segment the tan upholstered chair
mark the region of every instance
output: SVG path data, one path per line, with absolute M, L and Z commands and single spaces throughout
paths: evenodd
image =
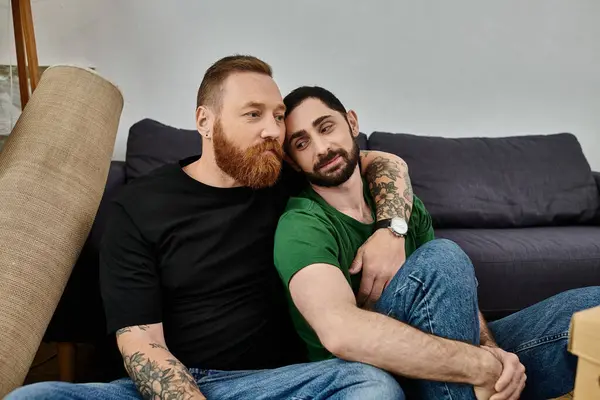
M 0 154 L 0 398 L 23 382 L 94 219 L 105 185 L 123 103 L 122 95 L 114 85 L 92 71 L 71 66 L 56 66 L 46 70 Z

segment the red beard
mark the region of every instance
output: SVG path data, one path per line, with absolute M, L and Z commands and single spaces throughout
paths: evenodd
M 234 144 L 226 137 L 222 127 L 221 123 L 218 119 L 215 124 L 213 138 L 213 145 L 216 163 L 220 169 L 244 186 L 256 189 L 268 187 L 275 184 L 280 174 L 283 156 L 283 147 L 275 140 L 268 140 L 244 150 L 242 150 Z

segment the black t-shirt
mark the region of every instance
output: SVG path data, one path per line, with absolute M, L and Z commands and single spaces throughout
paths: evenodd
M 109 334 L 123 327 L 162 322 L 168 348 L 185 366 L 208 369 L 233 370 L 271 368 L 305 360 L 299 357 L 301 347 L 288 313 L 283 289 L 273 264 L 273 240 L 278 219 L 285 206 L 289 192 L 286 188 L 286 172 L 274 187 L 258 190 L 243 187 L 217 188 L 200 183 L 187 175 L 181 167 L 198 158 L 194 157 L 176 164 L 164 166 L 128 184 L 112 205 L 112 212 L 104 234 L 100 257 L 101 288 Z M 293 186 L 299 183 L 292 178 Z

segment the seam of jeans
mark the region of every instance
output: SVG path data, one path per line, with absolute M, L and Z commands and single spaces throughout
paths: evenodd
M 510 352 L 516 353 L 531 349 L 544 344 L 557 341 L 564 339 L 567 339 L 569 335 L 569 331 L 564 331 L 564 332 L 557 334 L 547 336 L 529 341 L 524 343 L 520 345 Z
M 424 282 L 414 275 L 410 274 L 408 277 L 419 283 L 421 287 L 421 291 L 425 293 L 423 300 L 425 303 L 425 308 L 430 331 L 429 333 L 433 335 L 434 333 L 433 324 L 428 300 L 427 299 L 427 292 Z M 448 384 L 444 381 L 444 387 L 446 395 L 449 400 L 453 400 Z M 403 288 L 407 286 L 408 285 L 404 285 Z M 396 293 L 400 291 L 397 289 Z
M 387 317 L 391 316 L 395 309 L 395 299 L 396 299 L 398 294 L 404 290 L 408 285 L 408 283 L 406 283 L 398 289 L 397 287 L 393 294 L 394 302 L 391 307 L 390 306 L 386 313 Z

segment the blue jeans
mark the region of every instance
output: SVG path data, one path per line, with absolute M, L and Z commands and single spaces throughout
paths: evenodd
M 412 325 L 428 333 L 477 345 L 479 344 L 479 327 L 477 297 L 477 283 L 471 262 L 462 250 L 451 241 L 440 239 L 428 243 L 417 250 L 406 262 L 385 290 L 376 306 L 376 311 Z M 231 372 L 190 370 L 208 400 L 215 399 L 404 399 L 403 391 L 391 375 L 368 365 L 334 359 L 320 362 L 294 365 L 272 370 Z M 528 380 L 522 399 L 551 399 L 573 390 L 576 359 L 566 351 L 570 318 L 574 312 L 600 305 L 600 287 L 590 287 L 562 293 L 503 319 L 489 323 L 489 327 L 497 342 L 503 349 L 517 354 L 527 370 Z M 8 395 L 7 400 L 26 399 L 140 399 L 135 386 L 128 378 L 108 384 L 92 384 L 42 383 L 26 386 Z M 397 378 L 403 389 L 418 399 L 475 399 L 473 388 L 469 385 Z
M 192 375 L 196 380 L 202 392 L 208 400 L 258 400 L 265 399 L 315 400 L 319 399 L 354 400 L 376 399 L 387 400 L 404 400 L 404 395 L 399 385 L 392 375 L 369 365 L 335 359 L 325 361 L 293 365 L 270 370 L 226 372 L 222 371 L 189 369 Z M 126 399 L 137 399 L 141 398 L 133 382 L 129 379 L 123 379 L 110 383 L 73 384 L 60 382 L 45 382 L 25 386 L 9 394 L 4 400 L 46 399 L 61 400 L 97 399 L 101 400 Z
M 376 305 L 376 310 L 433 335 L 479 345 L 480 329 L 478 316 L 477 283 L 473 266 L 467 255 L 453 242 L 442 238 L 428 243 L 412 254 L 387 287 Z M 576 358 L 567 351 L 567 346 L 570 320 L 574 312 L 600 305 L 600 287 L 588 287 L 564 292 L 507 317 L 487 324 L 499 347 L 509 352 L 517 354 L 522 364 L 526 367 L 527 383 L 520 399 L 549 399 L 558 397 L 573 390 L 576 366 Z M 470 385 L 427 381 L 400 380 L 408 398 L 454 400 L 475 399 L 474 390 Z

